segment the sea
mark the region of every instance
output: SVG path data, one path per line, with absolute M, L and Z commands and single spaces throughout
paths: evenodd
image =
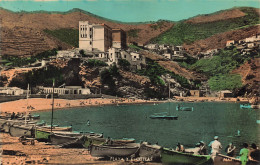
M 208 145 L 214 138 L 214 136 L 218 136 L 223 147 L 222 152 L 225 153 L 224 148 L 231 142 L 237 147 L 237 152 L 242 148 L 242 144 L 246 142 L 247 144 L 256 143 L 259 147 L 260 143 L 260 126 L 257 122 L 260 118 L 260 110 L 250 109 L 240 109 L 240 103 L 212 102 L 166 102 L 168 103 L 150 104 L 126 105 L 120 105 L 93 107 L 88 107 L 72 108 L 61 110 L 54 110 L 54 114 L 53 123 L 62 126 L 68 126 L 72 125 L 73 131 L 87 131 L 99 133 L 103 133 L 104 137 L 108 137 L 116 139 L 121 138 L 134 138 L 138 142 L 146 141 L 153 144 L 156 143 L 164 147 L 175 148 L 178 142 L 182 144 L 187 148 L 193 148 L 200 141 L 204 141 Z M 170 120 L 152 119 L 148 116 L 166 111 L 169 115 L 178 116 L 178 120 Z M 38 112 L 33 114 L 39 114 L 41 119 L 50 124 L 51 120 L 51 111 L 46 112 Z M 177 111 L 175 107 L 179 105 L 186 107 L 193 107 L 194 111 Z

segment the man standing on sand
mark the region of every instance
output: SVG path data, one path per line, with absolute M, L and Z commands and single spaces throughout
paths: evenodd
M 221 143 L 218 141 L 218 136 L 215 136 L 214 139 L 214 141 L 210 142 L 209 147 L 211 147 L 211 156 L 214 162 L 215 156 L 216 158 L 217 153 L 220 153 L 220 150 L 222 147 Z

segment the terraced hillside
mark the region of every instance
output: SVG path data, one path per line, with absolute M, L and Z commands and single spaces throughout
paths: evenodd
M 176 25 L 166 32 L 151 40 L 151 42 L 155 43 L 166 44 L 183 45 L 184 44 L 187 49 L 192 48 L 193 50 L 189 50 L 191 54 L 196 54 L 197 51 L 192 51 L 198 49 L 198 50 L 202 47 L 209 49 L 213 46 L 209 45 L 216 45 L 215 47 L 219 48 L 223 47 L 223 43 L 233 38 L 239 33 L 243 35 L 240 37 L 256 35 L 255 34 L 258 29 L 259 31 L 258 27 L 250 27 L 256 25 L 260 23 L 259 18 L 259 9 L 246 7 L 236 8 L 207 15 L 195 17 L 188 20 L 176 23 Z M 225 33 L 229 34 L 227 37 Z M 213 36 L 216 37 L 209 38 Z M 242 33 L 246 32 L 246 34 Z
M 164 32 L 173 26 L 172 22 L 165 21 L 149 23 L 128 24 L 114 21 L 99 17 L 87 12 L 77 9 L 64 13 L 49 13 L 45 12 L 33 13 L 13 12 L 0 8 L 1 32 L 1 46 L 2 54 L 23 56 L 34 55 L 40 52 L 60 47 L 60 48 L 65 49 L 72 48 L 76 44 L 72 44 L 65 39 L 60 38 L 56 36 L 51 33 L 53 31 L 61 31 L 62 35 L 69 36 L 66 38 L 71 38 L 68 33 L 77 31 L 79 21 L 88 21 L 92 23 L 104 23 L 113 28 L 120 28 L 128 32 L 128 42 L 144 43 Z M 77 37 L 74 38 L 77 40 Z

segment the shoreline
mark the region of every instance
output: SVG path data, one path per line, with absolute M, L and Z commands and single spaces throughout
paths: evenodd
M 54 110 L 62 110 L 74 108 L 95 107 L 111 106 L 116 105 L 131 105 L 150 104 L 154 104 L 165 103 L 169 101 L 167 100 L 160 101 L 154 100 L 149 100 L 134 99 L 136 100 L 130 99 L 118 98 L 116 102 L 115 99 L 98 98 L 94 98 L 96 99 L 90 98 L 92 99 L 66 100 L 68 99 L 55 99 L 54 104 Z M 51 111 L 52 109 L 52 99 L 48 98 L 47 99 L 43 98 L 29 98 L 28 100 L 26 99 L 22 99 L 13 101 L 5 102 L 0 103 L 0 112 L 4 113 L 6 112 L 8 113 L 13 112 L 17 113 L 18 112 L 22 113 L 27 112 L 36 112 Z M 195 102 L 193 103 L 199 102 L 197 103 L 204 102 L 221 102 L 240 103 L 244 104 L 245 103 L 250 103 L 251 101 L 247 98 L 227 98 L 223 99 L 216 97 L 180 97 L 176 96 L 174 100 L 170 100 L 170 102 Z M 25 107 L 27 107 L 30 106 L 29 110 Z
M 0 139 L 1 137 L 0 146 L 1 144 L 0 153 L 0 164 L 6 165 L 7 164 L 83 164 L 104 164 L 111 165 L 140 164 L 137 162 L 136 164 L 135 162 L 119 160 L 113 161 L 99 159 L 91 156 L 87 148 L 61 148 L 55 145 L 49 145 L 43 142 L 39 142 L 35 140 L 35 145 L 27 144 L 23 145 L 18 139 L 18 137 L 13 137 L 6 133 L 0 133 Z M 162 163 L 151 162 L 147 162 L 144 164 L 151 165 L 158 165 Z

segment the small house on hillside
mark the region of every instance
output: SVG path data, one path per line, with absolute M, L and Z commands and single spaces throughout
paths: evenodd
M 202 95 L 202 92 L 199 90 L 190 90 L 189 93 L 190 91 L 190 96 L 199 97 L 203 96 Z
M 220 98 L 224 98 L 233 97 L 233 93 L 231 91 L 227 90 L 224 90 L 219 92 L 219 96 Z
M 234 45 L 235 43 L 235 41 L 234 40 L 230 40 L 226 42 L 226 47 L 229 47 Z

